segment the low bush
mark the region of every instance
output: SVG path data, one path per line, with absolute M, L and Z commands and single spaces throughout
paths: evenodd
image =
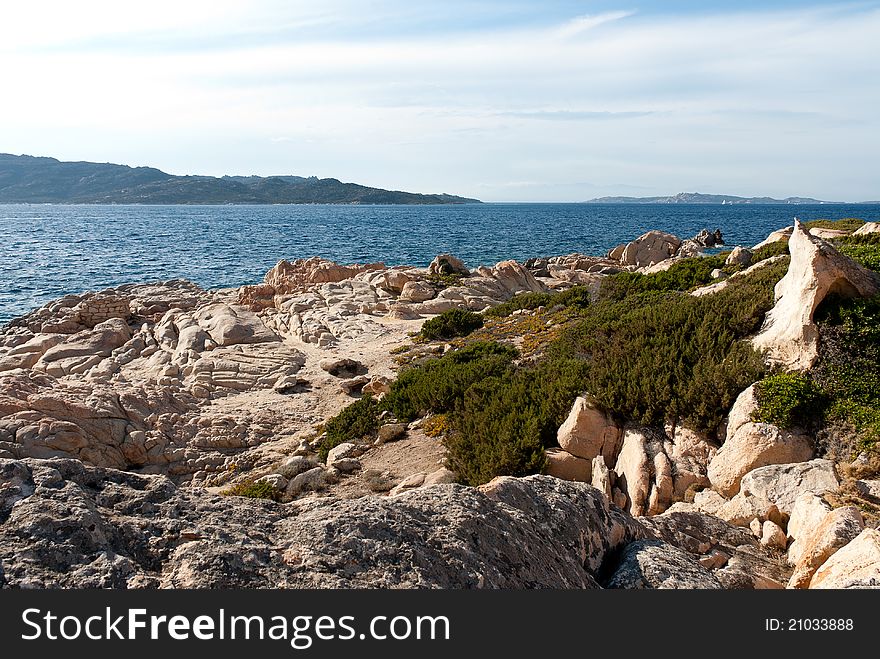
M 432 340 L 439 339 L 446 340 L 467 335 L 484 325 L 482 315 L 466 310 L 455 308 L 442 313 L 438 316 L 424 322 L 419 336 L 424 340 Z
M 752 264 L 762 261 L 775 256 L 784 255 L 789 254 L 788 239 L 771 243 L 754 250 L 752 260 Z
M 453 419 L 453 430 L 445 439 L 448 465 L 465 484 L 480 485 L 499 475 L 521 476 L 542 471 L 545 464 L 544 448 L 555 444 L 557 430 L 567 415 L 574 399 L 583 389 L 586 364 L 579 360 L 557 360 L 506 372 L 502 375 L 481 380 L 468 388 L 456 407 Z
M 809 425 L 821 417 L 825 402 L 825 396 L 822 390 L 807 376 L 797 373 L 779 373 L 768 376 L 755 385 L 755 394 L 758 406 L 752 415 L 752 421 L 771 423 L 783 428 L 802 427 Z
M 267 499 L 275 501 L 280 501 L 280 493 L 268 483 L 264 482 L 256 482 L 252 480 L 248 480 L 235 484 L 220 493 L 227 496 L 236 496 L 260 499 Z
M 403 370 L 383 400 L 383 406 L 401 420 L 411 421 L 429 412 L 439 413 L 450 412 L 471 385 L 487 378 L 499 376 L 512 367 L 512 363 L 519 353 L 515 348 L 494 342 L 477 342 L 468 346 L 448 353 L 442 357 L 431 359 L 420 365 Z
M 857 236 L 850 236 L 839 238 L 834 241 L 835 247 L 842 253 L 848 256 L 866 267 L 876 271 L 880 271 L 880 234 L 875 233 Z
M 533 310 L 550 305 L 554 299 L 554 295 L 550 293 L 542 293 L 529 292 L 516 295 L 509 300 L 487 310 L 483 313 L 489 317 L 496 317 L 501 318 L 510 316 L 515 311 L 524 309 Z
M 438 437 L 446 435 L 451 429 L 451 425 L 448 414 L 436 414 L 425 419 L 422 425 L 422 429 L 425 435 L 429 437 Z
M 845 299 L 830 295 L 817 310 L 815 316 L 820 331 L 819 358 L 812 372 L 812 376 L 829 397 L 826 416 L 828 421 L 852 426 L 856 432 L 853 451 L 877 451 L 880 440 L 880 296 L 858 299 Z
M 318 452 L 321 459 L 326 460 L 330 450 L 342 443 L 356 441 L 369 437 L 379 429 L 379 416 L 380 410 L 378 402 L 372 397 L 367 395 L 344 408 L 335 416 L 328 421 L 325 426 L 325 435 L 318 447 Z
M 846 231 L 855 231 L 865 224 L 865 221 L 857 218 L 843 218 L 838 220 L 826 219 L 820 219 L 809 221 L 804 223 L 804 227 L 808 229 L 819 228 Z
M 541 307 L 552 307 L 559 306 L 564 308 L 579 309 L 586 308 L 592 300 L 588 289 L 584 286 L 575 286 L 569 289 L 560 292 L 544 293 L 529 292 L 516 295 L 509 300 L 485 311 L 485 316 L 501 318 L 508 317 L 515 311 L 524 309 L 535 310 Z
M 711 274 L 714 269 L 724 269 L 724 258 L 716 255 L 683 259 L 673 264 L 668 270 L 647 275 L 630 272 L 620 273 L 607 278 L 602 282 L 600 293 L 603 298 L 621 300 L 636 293 L 674 291 L 687 291 L 714 281 Z

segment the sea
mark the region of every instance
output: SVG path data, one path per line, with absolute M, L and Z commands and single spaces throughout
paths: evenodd
M 470 267 L 501 261 L 573 253 L 600 254 L 651 229 L 664 230 L 685 238 L 705 229 L 721 229 L 727 246 L 756 244 L 774 230 L 792 223 L 794 217 L 805 220 L 853 217 L 880 222 L 880 205 L 731 205 L 488 203 L 484 204 L 429 206 L 285 205 L 162 206 L 153 205 L 0 205 L 0 325 L 60 296 L 124 284 L 185 278 L 211 289 L 257 283 L 278 260 L 319 256 L 342 263 L 373 262 L 425 266 L 439 253 L 454 253 Z

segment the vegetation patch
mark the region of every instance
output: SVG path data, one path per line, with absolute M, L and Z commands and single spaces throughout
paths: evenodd
M 422 425 L 422 430 L 426 436 L 434 438 L 446 435 L 451 429 L 451 424 L 448 414 L 436 414 L 426 418 Z
M 752 260 L 752 264 L 754 264 L 772 257 L 782 255 L 789 255 L 788 238 L 783 240 L 771 243 L 754 250 Z
M 804 223 L 804 227 L 809 230 L 815 228 L 830 229 L 844 231 L 855 231 L 865 224 L 865 221 L 857 218 L 844 218 L 836 220 L 828 219 L 820 219 L 809 221 Z
M 719 255 L 683 259 L 676 262 L 668 270 L 648 275 L 632 272 L 625 272 L 606 278 L 602 283 L 601 292 L 602 298 L 620 300 L 639 293 L 673 291 L 687 291 L 714 281 L 711 273 L 717 269 L 725 269 L 725 259 Z
M 483 317 L 477 313 L 462 309 L 455 308 L 444 312 L 433 318 L 424 322 L 419 337 L 427 341 L 440 339 L 447 340 L 467 335 L 483 326 Z
M 379 422 L 380 406 L 372 396 L 367 395 L 349 405 L 325 424 L 325 435 L 318 447 L 318 454 L 322 460 L 326 460 L 329 452 L 333 448 L 345 442 L 354 442 L 370 437 L 379 430 Z
M 810 425 L 821 416 L 826 401 L 824 392 L 807 376 L 797 373 L 778 373 L 768 377 L 756 384 L 755 391 L 758 407 L 752 415 L 752 421 L 771 423 L 783 428 L 804 427 Z
M 866 267 L 875 271 L 880 271 L 880 234 L 875 233 L 857 236 L 850 236 L 838 238 L 834 242 L 835 247 L 842 253 L 848 256 Z
M 221 494 L 227 496 L 236 496 L 259 499 L 267 499 L 275 501 L 280 501 L 281 494 L 273 487 L 269 483 L 263 482 L 256 482 L 252 480 L 247 480 L 238 483 L 222 491 Z

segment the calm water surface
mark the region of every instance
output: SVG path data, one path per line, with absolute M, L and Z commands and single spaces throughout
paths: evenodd
M 186 278 L 208 288 L 257 283 L 276 261 L 317 255 L 344 263 L 375 261 L 397 264 L 427 265 L 438 252 L 453 252 L 472 267 L 504 260 L 578 252 L 599 254 L 650 229 L 661 229 L 688 238 L 701 229 L 721 229 L 728 244 L 752 245 L 771 231 L 790 223 L 795 215 L 803 219 L 857 217 L 872 221 L 880 221 L 880 206 L 854 205 L 731 205 L 484 204 L 460 206 L 250 206 L 0 205 L 0 324 L 62 295 L 127 283 Z

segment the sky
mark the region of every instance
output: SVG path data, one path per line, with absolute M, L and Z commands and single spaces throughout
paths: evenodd
M 446 192 L 492 201 L 579 201 L 606 195 L 648 196 L 692 192 L 857 201 L 880 198 L 880 2 L 716 1 L 570 1 L 262 0 L 155 0 L 133 3 L 114 0 L 6 3 L 0 27 L 0 152 L 157 167 L 174 174 L 290 174 L 336 178 L 378 187 L 429 193 Z

